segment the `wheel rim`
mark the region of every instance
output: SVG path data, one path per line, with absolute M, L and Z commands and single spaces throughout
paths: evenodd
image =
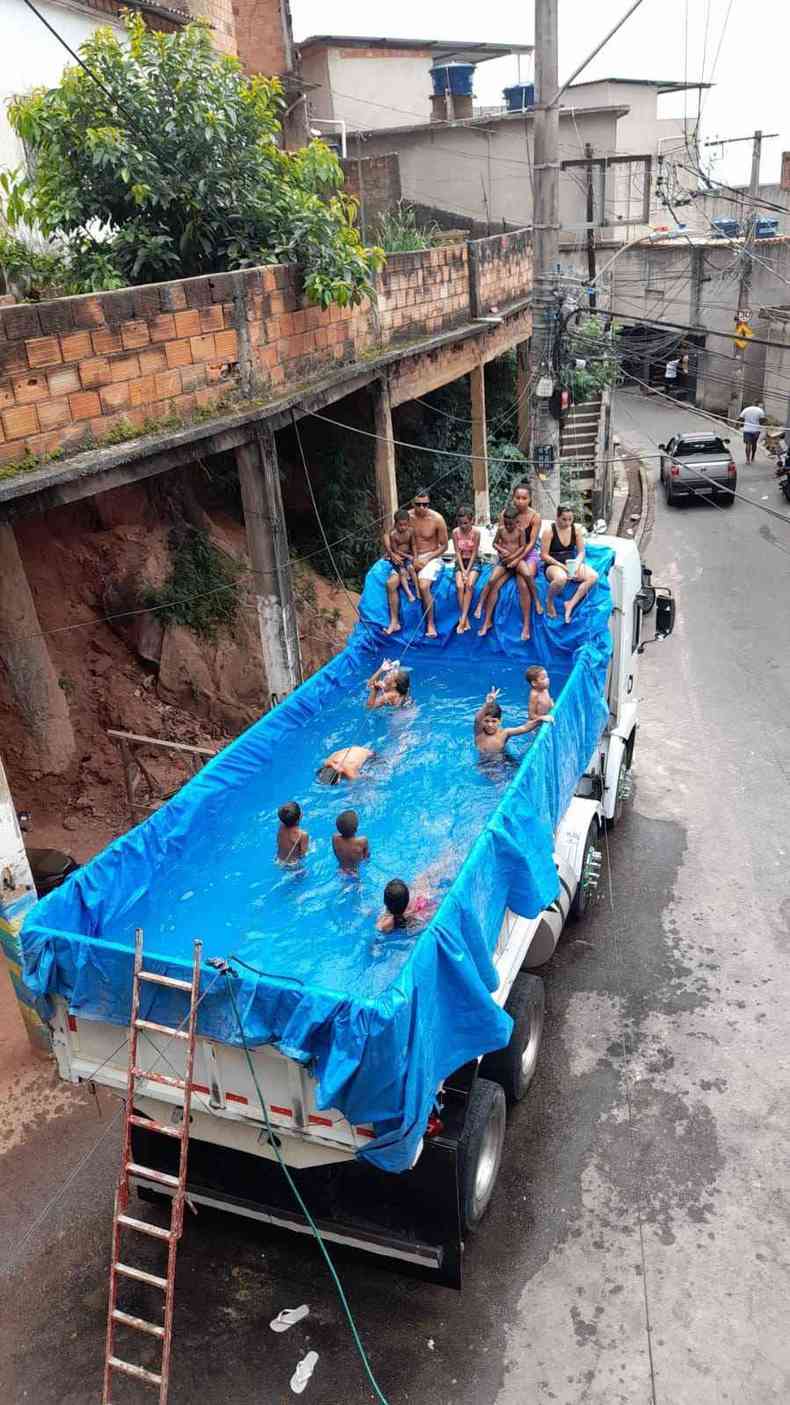
M 538 1005 L 531 1011 L 529 1037 L 521 1057 L 521 1069 L 522 1083 L 526 1086 L 531 1080 L 536 1069 L 544 1017 L 544 1010 L 542 1005 Z
M 486 1127 L 476 1168 L 473 1198 L 473 1216 L 476 1221 L 484 1212 L 492 1194 L 498 1170 L 504 1133 L 504 1108 L 502 1099 L 497 1099 Z

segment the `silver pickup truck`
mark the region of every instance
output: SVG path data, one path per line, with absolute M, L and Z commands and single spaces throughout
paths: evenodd
M 674 436 L 666 443 L 658 446 L 662 453 L 660 464 L 660 479 L 663 484 L 667 505 L 673 505 L 683 498 L 713 496 L 724 505 L 732 505 L 737 484 L 737 471 L 729 447 L 729 440 L 710 432 L 693 432 Z

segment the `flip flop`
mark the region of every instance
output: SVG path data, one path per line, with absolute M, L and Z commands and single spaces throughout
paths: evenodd
M 290 1384 L 292 1391 L 297 1394 L 303 1393 L 312 1375 L 318 1359 L 318 1352 L 310 1351 L 299 1363 L 291 1379 Z
M 279 1333 L 284 1332 L 304 1318 L 309 1314 L 309 1307 L 304 1304 L 296 1308 L 282 1310 L 269 1324 L 272 1331 Z

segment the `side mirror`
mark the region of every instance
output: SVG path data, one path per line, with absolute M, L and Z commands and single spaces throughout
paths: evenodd
M 657 447 L 660 451 L 668 452 L 666 444 L 662 443 L 659 443 Z
M 726 445 L 729 445 L 730 441 L 730 437 L 725 437 L 727 438 L 723 438 L 722 442 Z
M 674 597 L 670 594 L 662 594 L 657 597 L 656 606 L 656 635 L 661 638 L 665 638 L 672 634 L 674 628 L 676 608 Z

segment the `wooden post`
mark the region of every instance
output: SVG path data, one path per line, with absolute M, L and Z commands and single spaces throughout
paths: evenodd
M 374 441 L 376 489 L 381 531 L 391 527 L 393 515 L 398 505 L 398 495 L 395 452 L 389 387 L 386 378 L 374 383 L 370 388 L 373 401 L 375 435 L 379 436 Z
M 472 369 L 470 373 L 472 423 L 472 440 L 474 499 L 475 522 L 480 523 L 490 523 L 490 505 L 487 448 L 484 366 L 482 364 Z
M 289 560 L 286 528 L 281 496 L 276 446 L 273 432 L 264 425 L 257 429 L 255 441 L 237 448 L 236 455 L 250 558 L 257 604 L 266 685 L 273 705 L 298 686 L 301 679 L 301 665 Z

